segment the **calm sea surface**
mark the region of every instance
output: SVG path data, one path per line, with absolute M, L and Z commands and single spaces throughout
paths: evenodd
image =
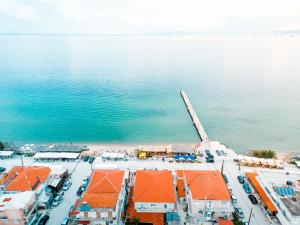
M 187 92 L 210 138 L 218 140 L 239 151 L 254 148 L 271 148 L 282 151 L 300 150 L 300 37 L 280 36 L 198 36 L 118 37 L 84 36 L 0 36 L 0 140 L 30 142 L 92 142 L 115 143 L 167 143 L 180 142 L 184 143 L 195 142 L 199 140 L 178 91 L 183 89 Z

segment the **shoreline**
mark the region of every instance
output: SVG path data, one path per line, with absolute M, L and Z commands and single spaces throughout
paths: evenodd
M 201 143 L 202 142 L 139 142 L 135 143 L 107 142 L 54 142 L 14 142 L 10 141 L 12 142 L 3 142 L 10 144 L 19 146 L 30 145 L 81 145 L 86 146 L 89 148 L 106 148 L 104 147 L 111 148 L 133 148 L 149 146 L 162 147 L 173 145 L 197 145 Z M 278 151 L 274 150 L 278 159 L 287 159 L 293 157 L 300 158 L 300 150 L 298 151 Z M 246 149 L 242 151 L 238 151 L 229 147 L 229 146 L 221 142 L 218 142 L 221 144 L 225 146 L 233 151 L 237 154 L 244 155 L 249 155 L 250 149 Z

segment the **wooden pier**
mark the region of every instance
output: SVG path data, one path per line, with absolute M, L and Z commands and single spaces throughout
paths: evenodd
M 180 93 L 186 106 L 188 111 L 190 115 L 194 125 L 201 140 L 202 141 L 208 141 L 209 139 L 202 125 L 200 120 L 197 115 L 186 93 L 184 91 L 180 91 Z

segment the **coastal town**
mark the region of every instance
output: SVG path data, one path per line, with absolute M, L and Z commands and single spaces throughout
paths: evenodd
M 158 225 L 197 224 L 206 225 L 210 224 L 227 225 L 266 225 L 270 224 L 295 225 L 300 224 L 300 165 L 298 156 L 285 158 L 271 151 L 257 151 L 250 155 L 239 154 L 224 144 L 209 139 L 185 92 L 180 92 L 200 139 L 200 143 L 196 144 L 127 145 L 91 144 L 21 144 L 7 143 L 1 145 L 0 158 L 0 224 L 39 225 L 68 225 L 87 224 L 96 225 L 149 224 Z
M 0 156 L 1 173 L 0 180 L 0 224 L 126 224 L 267 224 L 276 224 L 293 225 L 299 224 L 300 218 L 299 212 L 300 190 L 300 169 L 284 160 L 274 159 L 267 159 L 238 155 L 233 150 L 218 142 L 210 141 L 195 145 L 174 144 L 170 145 L 90 145 L 86 146 L 73 144 L 65 145 L 39 145 L 29 144 L 22 146 L 16 151 L 12 149 L 1 151 Z

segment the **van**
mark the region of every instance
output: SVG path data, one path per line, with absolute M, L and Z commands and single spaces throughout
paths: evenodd
M 237 203 L 237 199 L 235 195 L 232 194 L 231 197 L 231 201 L 234 205 L 235 204 Z

